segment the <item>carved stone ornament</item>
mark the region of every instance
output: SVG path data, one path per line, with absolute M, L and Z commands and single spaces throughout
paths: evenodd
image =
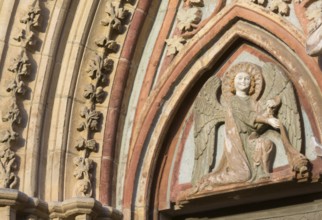
M 322 2 L 320 1 L 321 2 L 316 2 L 313 6 L 309 7 L 306 12 L 306 16 L 309 21 L 308 29 L 309 33 L 309 35 L 306 42 L 306 49 L 307 53 L 311 56 L 321 56 L 322 54 Z
M 101 24 L 105 26 L 111 26 L 113 30 L 121 31 L 122 29 L 122 22 L 125 18 L 127 15 L 128 11 L 121 7 L 120 7 L 119 3 L 116 3 L 116 4 L 111 1 L 106 2 L 105 11 L 107 15 L 105 19 L 101 20 Z
M 9 149 L 1 149 L 0 152 L 0 188 L 13 188 L 17 185 L 18 181 L 18 178 L 13 171 L 17 168 L 17 165 L 15 161 L 15 153 Z
M 306 42 L 306 48 L 307 54 L 309 54 L 311 56 L 322 56 L 322 22 L 321 25 L 313 32 L 311 33 Z
M 85 71 L 86 75 L 90 78 L 91 82 L 84 87 L 83 96 L 87 101 L 82 108 L 79 116 L 84 119 L 78 126 L 77 130 L 83 133 L 82 137 L 78 138 L 74 147 L 79 151 L 82 152 L 82 156 L 73 158 L 75 167 L 74 172 L 74 176 L 77 180 L 74 196 L 79 197 L 91 197 L 93 190 L 92 177 L 94 166 L 94 161 L 89 158 L 91 152 L 96 152 L 98 149 L 98 144 L 94 138 L 95 132 L 99 132 L 101 126 L 103 114 L 99 111 L 96 110 L 96 103 L 103 103 L 107 93 L 104 89 L 108 84 L 109 76 L 113 70 L 114 62 L 109 56 L 112 53 L 117 53 L 119 46 L 115 38 L 125 30 L 124 22 L 129 12 L 123 7 L 124 2 L 131 2 L 125 0 L 123 1 L 106 1 L 105 9 L 106 17 L 100 21 L 100 24 L 107 29 L 104 34 L 95 40 L 97 51 L 89 60 L 88 65 Z
M 293 178 L 298 179 L 307 178 L 309 173 L 309 162 L 305 156 L 300 153 L 302 139 L 300 118 L 292 84 L 284 75 L 283 71 L 277 66 L 271 63 L 266 63 L 262 68 L 252 63 L 239 63 L 230 69 L 221 80 L 215 76 L 211 77 L 202 88 L 195 102 L 194 108 L 195 112 L 195 161 L 192 180 L 193 186 L 179 195 L 178 202 L 195 195 L 215 190 L 219 186 L 233 184 L 246 183 L 250 184 L 265 181 L 275 181 L 271 175 L 273 162 L 272 151 L 276 146 L 266 133 L 274 133 L 282 141 L 290 167 L 293 172 Z M 218 126 L 225 123 L 223 151 L 220 161 L 215 161 L 216 147 L 216 141 Z M 222 92 L 218 92 L 221 86 Z
M 203 7 L 204 5 L 204 0 L 184 0 L 185 3 L 186 1 L 189 5 L 190 6 L 194 6 Z
M 286 16 L 290 14 L 290 8 L 289 4 L 293 3 L 292 2 L 292 0 L 248 0 L 252 3 L 254 3 L 262 6 L 267 8 L 275 13 L 279 14 L 283 16 Z M 295 3 L 300 3 L 303 1 L 301 0 L 294 0 Z M 242 1 L 244 0 L 240 0 Z
M 183 32 L 187 31 L 191 31 L 196 28 L 198 24 L 201 20 L 202 14 L 201 10 L 198 8 L 190 8 L 186 9 L 183 9 L 178 12 L 178 22 L 177 27 Z
M 11 148 L 12 143 L 19 135 L 15 130 L 14 124 L 19 125 L 22 119 L 21 112 L 18 106 L 20 106 L 18 102 L 17 96 L 23 96 L 27 89 L 25 81 L 30 74 L 31 70 L 31 65 L 27 56 L 31 56 L 30 48 L 36 44 L 35 36 L 36 30 L 41 24 L 41 11 L 38 0 L 35 0 L 29 5 L 27 10 L 19 20 L 22 27 L 18 29 L 18 33 L 12 38 L 19 43 L 18 51 L 12 59 L 7 70 L 13 73 L 13 77 L 7 83 L 6 90 L 9 95 L 9 104 L 5 106 L 4 110 L 2 112 L 2 121 L 4 124 L 3 128 L 0 132 L 0 187 L 5 188 L 14 188 L 18 183 L 18 178 L 14 172 L 17 168 L 17 165 L 15 161 L 16 154 Z
M 15 40 L 20 43 L 21 47 L 26 48 L 32 47 L 32 46 L 36 45 L 35 33 L 35 29 L 41 26 L 41 10 L 39 6 L 39 1 L 35 0 L 32 4 L 28 6 L 28 9 L 20 19 L 20 23 L 24 26 L 23 28 L 19 28 L 16 34 L 13 38 Z
M 92 170 L 93 166 L 93 162 L 91 159 L 82 157 L 75 157 L 74 159 L 74 163 L 76 167 L 73 174 L 76 179 L 78 180 L 76 185 L 74 194 L 78 197 L 91 197 L 92 195 L 91 175 L 90 171 Z
M 185 43 L 186 43 L 186 40 L 184 38 L 175 36 L 176 37 L 171 38 L 166 40 L 166 42 L 168 46 L 168 50 L 167 55 L 174 55 L 178 53 L 183 48 Z
M 178 20 L 176 27 L 180 30 L 181 34 L 177 36 L 173 36 L 170 38 L 165 40 L 168 47 L 167 50 L 167 56 L 174 55 L 181 51 L 181 50 L 186 42 L 193 37 L 195 33 L 193 31 L 197 28 L 199 24 L 202 19 L 202 12 L 200 8 L 198 7 L 202 7 L 205 5 L 204 4 L 203 0 L 185 0 L 187 7 L 184 7 L 180 9 L 177 15 L 177 22 Z

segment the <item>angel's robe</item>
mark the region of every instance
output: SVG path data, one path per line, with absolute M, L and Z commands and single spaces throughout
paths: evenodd
M 256 123 L 257 111 L 258 107 L 251 97 L 241 97 L 234 95 L 231 99 L 226 113 L 225 126 L 224 148 L 223 155 L 216 170 L 207 175 L 206 180 L 213 184 L 220 184 L 244 182 L 250 180 L 252 176 L 254 168 L 253 165 L 253 160 L 254 146 L 256 145 L 257 131 L 261 126 L 259 123 Z M 254 140 L 250 140 L 252 135 Z

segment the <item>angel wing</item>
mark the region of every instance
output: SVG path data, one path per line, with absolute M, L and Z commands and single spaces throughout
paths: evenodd
M 195 150 L 195 160 L 193 172 L 192 177 L 192 183 L 196 183 L 202 176 L 208 173 L 212 167 L 213 163 L 215 146 L 215 131 L 219 124 L 224 122 L 224 115 L 223 108 L 218 99 L 217 95 L 221 87 L 221 80 L 215 76 L 211 76 L 202 88 L 198 95 L 194 104 L 194 128 Z
M 302 138 L 300 116 L 296 99 L 292 83 L 284 74 L 282 69 L 275 65 L 271 63 L 266 63 L 263 67 L 263 74 L 265 81 L 265 90 L 261 98 L 261 102 L 266 101 L 272 99 L 277 96 L 279 96 L 281 100 L 281 106 L 278 112 L 277 116 L 283 124 L 286 129 L 291 145 L 299 151 L 301 150 Z

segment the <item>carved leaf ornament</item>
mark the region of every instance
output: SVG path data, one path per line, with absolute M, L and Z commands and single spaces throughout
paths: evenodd
M 110 2 L 106 4 L 105 11 L 106 12 L 108 16 L 105 19 L 101 20 L 101 24 L 105 26 L 106 26 L 110 25 L 114 30 L 121 31 L 122 25 L 122 20 L 124 20 L 127 14 L 127 11 L 122 8 L 119 7 L 119 5 L 113 5 L 112 2 Z
M 196 6 L 203 7 L 204 5 L 204 1 L 202 0 L 184 0 L 184 2 L 189 2 L 187 3 L 191 6 Z
M 290 9 L 289 4 L 292 3 L 292 0 L 267 0 L 250 0 L 250 2 L 260 5 L 264 6 L 262 7 L 267 7 L 269 10 L 279 14 L 283 16 L 289 15 L 290 11 Z M 303 1 L 301 0 L 294 0 L 295 3 L 300 3 Z M 266 3 L 268 4 L 265 4 Z
M 8 106 L 8 110 L 3 113 L 2 120 L 4 122 L 8 122 L 20 124 L 21 120 L 20 110 L 15 102 L 12 102 L 10 106 Z
M 101 56 L 96 54 L 94 58 L 90 60 L 89 66 L 88 67 L 86 71 L 89 74 L 87 75 L 93 79 L 97 79 L 102 82 L 105 82 L 106 80 L 106 74 L 110 73 L 112 71 L 114 63 L 114 61 L 110 59 L 106 58 L 105 59 Z
M 95 152 L 97 149 L 97 144 L 95 140 L 94 139 L 88 140 L 83 139 L 85 138 L 82 138 L 78 139 L 75 147 L 78 151 L 83 150 L 87 150 Z
M 28 57 L 31 52 L 29 51 L 30 47 L 36 44 L 35 35 L 35 28 L 40 26 L 41 14 L 41 10 L 39 6 L 39 2 L 36 0 L 32 2 L 32 3 L 24 14 L 19 20 L 22 25 L 22 27 L 18 29 L 18 33 L 12 38 L 19 43 L 19 51 L 11 61 L 7 70 L 13 73 L 14 75 L 13 79 L 9 80 L 6 87 L 6 91 L 10 94 L 10 103 L 2 113 L 2 122 L 6 123 L 8 128 L 6 128 L 0 131 L 0 187 L 7 188 L 12 188 L 16 186 L 18 182 L 18 178 L 14 172 L 17 168 L 17 164 L 15 162 L 15 152 L 11 151 L 11 147 L 12 141 L 16 140 L 19 135 L 14 129 L 13 124 L 20 124 L 21 120 L 21 112 L 18 106 L 17 100 L 17 95 L 23 95 L 27 89 L 24 81 L 26 76 L 30 76 L 30 63 Z
M 198 8 L 191 8 L 187 9 L 183 9 L 178 12 L 178 22 L 177 26 L 180 30 L 184 32 L 186 31 L 190 31 L 196 28 L 198 23 L 202 20 L 201 19 L 202 14 L 200 9 Z
M 265 0 L 251 0 L 251 2 L 256 3 L 262 5 L 267 1 Z
M 292 2 L 288 0 L 272 0 L 269 5 L 269 9 L 274 12 L 278 13 L 282 15 L 287 15 L 289 14 L 289 10 L 290 10 L 289 6 L 290 5 L 286 4 Z
M 94 102 L 98 103 L 102 103 L 104 99 L 105 95 L 105 92 L 103 91 L 103 87 L 99 86 L 97 87 L 92 84 L 89 84 L 85 87 L 83 95 L 86 99 L 89 99 L 93 101 Z
M 85 120 L 78 125 L 77 130 L 83 134 L 83 137 L 76 139 L 75 148 L 84 154 L 80 157 L 75 157 L 74 160 L 75 167 L 74 175 L 77 180 L 76 186 L 74 192 L 75 196 L 88 197 L 92 197 L 92 191 L 91 174 L 94 162 L 89 157 L 91 152 L 96 152 L 98 148 L 98 144 L 94 138 L 94 134 L 99 131 L 102 120 L 99 120 L 104 116 L 101 112 L 96 110 L 96 103 L 102 103 L 107 95 L 104 89 L 109 79 L 109 74 L 113 71 L 114 61 L 108 56 L 112 53 L 116 53 L 119 49 L 119 45 L 116 40 L 117 36 L 122 33 L 125 28 L 123 23 L 128 13 L 128 11 L 123 7 L 125 2 L 132 2 L 125 0 L 120 1 L 106 1 L 105 9 L 106 17 L 100 21 L 101 25 L 106 27 L 104 34 L 94 41 L 97 47 L 97 51 L 90 60 L 85 72 L 92 82 L 86 85 L 83 91 L 83 96 L 87 101 L 80 112 L 80 116 Z
M 99 121 L 101 114 L 99 111 L 93 110 L 86 107 L 84 107 L 81 112 L 80 115 L 81 117 L 86 119 L 86 122 L 82 122 L 78 127 L 77 130 L 82 131 L 86 129 L 87 128 L 92 131 L 97 131 L 98 129 Z
M 30 23 L 31 26 L 34 27 L 39 27 L 40 25 L 40 10 L 39 6 L 29 6 L 29 9 L 25 14 L 20 20 L 20 22 L 25 24 Z
M 118 46 L 116 42 L 117 41 L 111 40 L 110 41 L 107 37 L 103 37 L 95 41 L 96 45 L 100 47 L 102 47 L 108 50 L 111 50 L 112 52 L 116 52 L 118 48 Z
M 189 7 L 187 8 L 181 8 L 177 14 L 177 18 L 178 22 L 176 27 L 181 31 L 181 35 L 177 36 L 174 36 L 170 38 L 165 40 L 168 47 L 167 50 L 168 50 L 167 55 L 175 55 L 182 49 L 184 44 L 186 43 L 188 39 L 192 38 L 194 34 L 191 34 L 184 37 L 183 34 L 187 32 L 191 32 L 197 28 L 199 23 L 200 23 L 202 16 L 202 12 L 200 8 L 198 7 L 203 7 L 204 5 L 204 1 L 202 0 L 184 0 L 184 2 L 186 2 Z
M 174 55 L 178 53 L 183 47 L 186 42 L 186 40 L 182 37 L 174 36 L 176 37 L 171 38 L 166 40 L 166 42 L 168 46 L 168 50 L 167 55 Z
M 18 54 L 18 56 L 12 59 L 12 60 L 9 67 L 8 68 L 9 71 L 17 74 L 22 76 L 26 76 L 30 74 L 29 71 L 30 64 L 28 58 L 25 53 L 24 51 L 20 54 Z

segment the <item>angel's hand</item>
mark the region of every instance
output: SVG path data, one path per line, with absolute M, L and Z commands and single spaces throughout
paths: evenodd
M 266 103 L 266 107 L 268 108 L 271 108 L 275 106 L 276 105 L 275 101 L 271 99 L 270 101 L 269 99 Z
M 278 96 L 277 96 L 273 99 L 267 100 L 266 105 L 267 108 L 273 108 L 281 104 L 281 98 Z
M 278 119 L 276 118 L 271 117 L 273 118 L 268 118 L 267 121 L 268 124 L 275 128 L 279 128 L 280 127 L 280 123 Z

